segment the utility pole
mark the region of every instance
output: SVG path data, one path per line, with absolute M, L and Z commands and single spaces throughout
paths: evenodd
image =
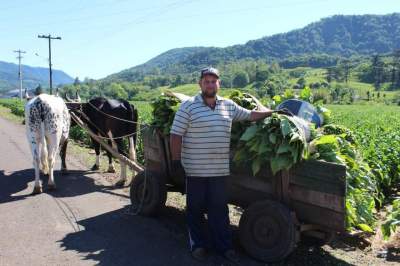
M 49 34 L 50 35 L 38 35 L 38 38 L 44 38 L 48 39 L 49 49 L 49 77 L 50 93 L 52 96 L 52 71 L 51 54 L 51 40 L 61 40 L 61 37 L 53 37 Z
M 21 59 L 24 58 L 20 55 L 27 52 L 23 51 L 22 52 L 19 48 L 19 50 L 14 50 L 15 53 L 18 53 L 17 59 L 19 60 L 19 75 L 18 73 L 19 81 L 19 91 L 20 99 L 22 102 L 22 76 L 21 63 Z

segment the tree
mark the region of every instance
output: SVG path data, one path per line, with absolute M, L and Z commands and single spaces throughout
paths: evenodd
M 343 60 L 342 62 L 342 66 L 341 66 L 343 70 L 343 76 L 345 83 L 348 83 L 348 81 L 350 73 L 350 61 L 348 60 Z
M 305 87 L 306 83 L 306 81 L 304 77 L 299 78 L 297 81 L 298 86 L 299 84 L 300 89 L 303 89 Z
M 276 84 L 272 81 L 268 81 L 268 83 L 267 81 L 263 87 L 263 91 L 265 91 L 271 98 L 278 94 L 279 92 L 279 90 Z
M 327 69 L 326 67 L 326 79 L 328 83 L 331 83 L 333 79 L 334 75 L 333 76 L 333 71 L 332 67 L 328 67 Z
M 391 76 L 391 89 L 394 90 L 395 90 L 396 86 L 396 67 L 394 62 L 392 63 Z
M 243 71 L 244 72 L 239 72 L 235 74 L 235 76 L 233 80 L 233 86 L 235 87 L 242 88 L 246 86 L 249 82 L 249 77 L 247 73 Z
M 260 82 L 267 80 L 269 75 L 269 73 L 267 69 L 261 70 L 258 68 L 257 68 L 255 80 L 258 81 L 262 81 Z
M 184 84 L 184 82 L 182 76 L 178 74 L 175 79 L 171 84 L 171 87 L 176 87 L 180 85 Z
M 399 49 L 395 51 L 393 57 L 394 57 L 393 60 L 394 66 L 396 70 L 397 74 L 397 79 L 395 76 L 395 86 L 394 90 L 395 89 L 400 87 L 400 49 Z
M 73 84 L 75 86 L 79 86 L 81 82 L 80 83 L 79 77 L 76 77 Z
M 109 97 L 116 99 L 120 98 L 125 99 L 129 98 L 128 97 L 128 94 L 123 88 L 120 84 L 116 83 L 110 83 L 112 84 L 108 86 L 106 92 Z
M 383 82 L 383 63 L 379 55 L 374 55 L 372 59 L 372 64 L 374 80 L 374 84 L 375 90 L 379 90 L 382 82 Z
M 280 67 L 278 62 L 273 62 L 270 67 L 269 69 L 271 73 L 279 73 L 280 71 Z

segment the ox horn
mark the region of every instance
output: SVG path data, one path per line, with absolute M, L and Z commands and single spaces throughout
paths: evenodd
M 27 88 L 25 88 L 24 97 L 25 97 L 28 102 L 32 97 L 30 97 L 28 93 Z
M 67 92 L 65 92 L 65 99 L 69 102 L 73 102 L 75 101 L 70 98 L 69 97 Z
M 75 96 L 76 102 L 81 102 L 81 99 L 79 95 L 78 91 L 76 91 L 76 95 Z

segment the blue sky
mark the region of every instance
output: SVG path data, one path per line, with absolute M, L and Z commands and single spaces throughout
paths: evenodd
M 53 68 L 62 70 L 74 77 L 102 78 L 108 75 L 145 62 L 161 53 L 173 48 L 196 46 L 209 46 L 224 47 L 299 28 L 325 17 L 337 14 L 386 14 L 400 11 L 400 4 L 398 0 L 363 1 L 359 0 L 291 0 L 272 1 L 266 0 L 230 0 L 162 0 L 150 1 L 104 0 L 91 1 L 75 0 L 45 0 L 40 1 L 16 0 L 0 2 L 0 61 L 17 62 L 13 50 L 20 49 L 27 51 L 23 59 L 23 64 L 47 67 L 48 47 L 47 40 L 37 38 L 38 34 L 51 34 L 55 36 L 61 36 L 62 40 L 52 41 Z

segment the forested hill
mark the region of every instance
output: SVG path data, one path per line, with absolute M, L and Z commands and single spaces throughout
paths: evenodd
M 23 79 L 24 83 L 24 88 L 27 88 L 31 89 L 37 87 L 39 84 L 44 87 L 47 87 L 49 83 L 49 72 L 48 68 L 40 67 L 35 67 L 24 65 L 22 65 Z M 19 67 L 17 64 L 0 61 L 0 92 L 16 89 L 19 87 L 18 71 Z M 64 72 L 60 70 L 53 70 L 53 82 L 54 86 L 73 83 L 74 79 Z
M 130 68 L 109 76 L 105 80 L 134 81 L 142 80 L 146 75 L 168 75 L 187 74 L 198 71 L 201 67 L 208 65 L 216 66 L 230 62 L 244 59 L 251 60 L 283 61 L 289 58 L 307 56 L 321 65 L 328 65 L 337 57 L 347 57 L 353 55 L 367 55 L 387 53 L 400 48 L 400 12 L 386 15 L 338 15 L 326 18 L 308 25 L 303 28 L 250 41 L 242 45 L 236 45 L 224 48 L 208 47 L 193 47 L 172 49 L 150 60 L 144 64 Z

